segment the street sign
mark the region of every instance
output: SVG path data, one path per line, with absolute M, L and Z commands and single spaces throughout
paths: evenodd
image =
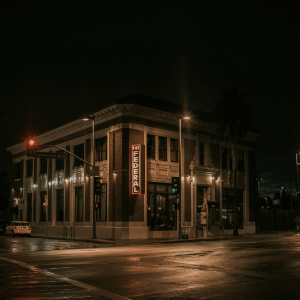
M 35 157 L 38 158 L 42 158 L 59 159 L 66 159 L 66 153 L 59 153 L 43 152 L 35 152 Z
M 91 166 L 90 175 L 91 176 L 99 176 L 99 166 L 93 166 L 92 168 Z

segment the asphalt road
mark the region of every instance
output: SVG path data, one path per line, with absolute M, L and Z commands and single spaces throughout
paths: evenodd
M 29 237 L 8 237 L 0 236 L 0 299 L 147 299 L 289 299 L 300 299 L 300 236 L 280 237 L 276 236 L 203 242 L 135 244 L 129 245 L 116 245 L 104 243 L 90 243 Z

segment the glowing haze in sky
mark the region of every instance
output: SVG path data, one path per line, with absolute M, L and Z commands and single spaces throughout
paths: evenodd
M 5 150 L 8 145 L 21 141 L 118 98 L 133 93 L 139 93 L 172 102 L 186 105 L 208 112 L 212 111 L 212 103 L 218 99 L 221 89 L 236 87 L 242 93 L 248 94 L 247 100 L 254 112 L 254 127 L 261 130 L 261 135 L 256 144 L 256 168 L 264 179 L 261 183 L 262 194 L 269 194 L 273 196 L 276 186 L 283 185 L 289 189 L 289 172 L 295 172 L 295 152 L 299 147 L 299 71 L 300 67 L 299 58 L 299 20 L 298 11 L 290 2 L 262 1 L 142 1 L 3 1 L 1 2 L 0 23 L 1 45 L 0 49 L 1 67 L 0 111 L 5 111 L 6 117 L 1 119 L 1 149 L 0 158 L 1 172 L 10 170 L 10 156 Z

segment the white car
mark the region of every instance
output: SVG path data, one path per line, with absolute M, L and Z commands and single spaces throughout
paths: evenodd
M 7 226 L 5 232 L 5 236 L 9 235 L 10 234 L 13 238 L 13 236 L 18 234 L 21 235 L 26 235 L 31 236 L 31 228 L 27 222 L 25 221 L 14 221 L 10 224 L 12 225 Z

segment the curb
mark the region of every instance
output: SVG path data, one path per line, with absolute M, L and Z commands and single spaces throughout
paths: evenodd
M 290 232 L 278 232 L 274 233 L 270 232 L 270 233 L 261 234 L 257 233 L 237 236 L 225 236 L 213 237 L 193 239 L 169 240 L 166 239 L 162 240 L 161 239 L 153 240 L 144 239 L 142 240 L 119 240 L 97 239 L 69 239 L 58 237 L 52 237 L 38 236 L 32 235 L 32 237 L 37 238 L 57 239 L 70 242 L 74 241 L 79 242 L 90 243 L 105 244 L 124 245 L 148 244 L 168 244 L 198 242 L 203 242 L 218 241 L 227 240 L 240 239 L 253 238 L 276 237 L 300 236 L 300 233 Z

